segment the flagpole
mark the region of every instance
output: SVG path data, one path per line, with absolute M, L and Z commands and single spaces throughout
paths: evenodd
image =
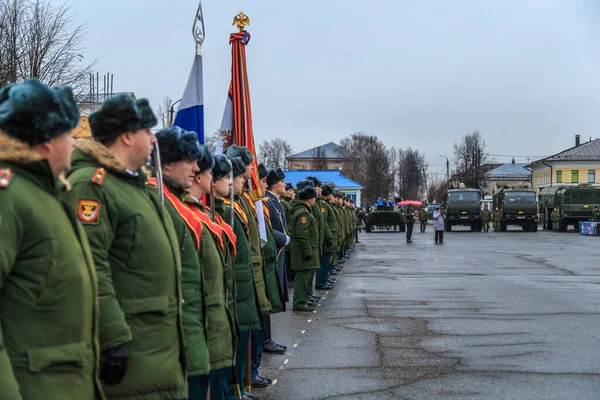
M 193 25 L 192 32 L 196 45 L 196 54 L 198 57 L 201 53 L 201 47 L 205 39 L 205 30 L 203 14 L 201 1 L 199 1 L 198 9 L 197 10 L 194 23 Z

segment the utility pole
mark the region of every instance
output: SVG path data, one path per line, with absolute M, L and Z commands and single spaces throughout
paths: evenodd
M 439 155 L 440 157 L 445 158 L 446 158 L 446 181 L 449 182 L 449 173 L 450 169 L 449 164 L 449 158 L 445 156 L 441 155 Z

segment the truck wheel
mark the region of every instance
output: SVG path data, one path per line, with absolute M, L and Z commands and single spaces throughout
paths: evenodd
M 531 228 L 531 232 L 537 232 L 538 230 L 538 226 L 537 222 L 532 222 Z
M 367 233 L 371 233 L 372 231 L 372 226 L 370 225 L 366 225 L 366 229 L 365 227 Z
M 507 230 L 507 226 L 506 221 L 505 223 L 504 221 L 500 223 L 500 231 L 505 232 Z
M 406 225 L 403 223 L 402 222 L 399 226 L 399 232 L 405 232 L 406 230 Z
M 568 226 L 565 222 L 561 220 L 559 223 L 559 231 L 564 232 L 566 232 L 568 227 Z
M 451 232 L 452 230 L 452 225 L 449 223 L 445 223 L 445 231 L 447 232 Z

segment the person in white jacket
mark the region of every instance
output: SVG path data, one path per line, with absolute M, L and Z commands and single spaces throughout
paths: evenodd
M 443 238 L 444 234 L 445 220 L 446 217 L 444 208 L 437 207 L 433 214 L 433 218 L 434 224 L 433 223 L 435 234 L 435 244 L 441 243 L 440 244 L 444 243 Z

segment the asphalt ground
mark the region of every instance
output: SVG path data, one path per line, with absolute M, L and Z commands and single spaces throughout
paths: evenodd
M 261 373 L 276 380 L 272 387 L 253 390 L 264 399 L 538 399 L 600 399 L 600 313 L 600 238 L 570 233 L 508 231 L 496 233 L 477 233 L 459 229 L 445 235 L 444 245 L 434 245 L 432 229 L 420 234 L 417 227 L 412 244 L 407 244 L 403 232 L 362 233 L 352 257 L 337 280 L 335 289 L 323 294 L 316 313 L 287 312 L 273 316 L 273 339 L 289 347 L 285 355 L 265 355 Z

